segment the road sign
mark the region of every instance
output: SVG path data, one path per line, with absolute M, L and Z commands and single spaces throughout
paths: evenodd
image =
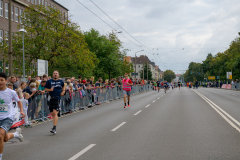
M 226 77 L 227 79 L 232 79 L 232 72 L 226 72 Z M 230 77 L 231 74 L 231 78 Z
M 229 79 L 232 79 L 232 75 L 229 75 Z
M 38 76 L 43 76 L 45 74 L 49 75 L 48 74 L 48 61 L 46 60 L 37 59 L 37 66 Z
M 217 79 L 219 79 L 219 76 L 217 76 Z
M 215 76 L 208 76 L 208 80 L 215 80 Z

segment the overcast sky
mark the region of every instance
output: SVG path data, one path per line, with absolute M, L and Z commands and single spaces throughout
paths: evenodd
M 187 69 L 190 62 L 202 62 L 206 57 L 208 53 L 216 54 L 224 51 L 228 48 L 230 43 L 237 37 L 240 30 L 240 5 L 239 0 L 117 0 L 73 0 L 69 1 L 63 0 L 55 0 L 68 8 L 72 21 L 78 23 L 82 31 L 89 31 L 92 27 L 105 35 L 112 31 L 113 28 L 123 33 L 116 34 L 123 43 L 124 48 L 130 50 L 127 54 L 130 56 L 135 56 L 135 52 L 144 49 L 144 51 L 136 54 L 138 55 L 146 55 L 159 66 L 161 70 L 171 69 L 176 73 L 183 73 Z M 84 5 L 111 26 L 111 28 L 83 6 Z M 115 23 L 96 7 L 94 3 L 98 6 L 113 19 Z M 127 37 L 128 39 L 124 38 L 123 36 Z M 117 24 L 121 26 L 120 28 Z M 129 33 L 128 35 L 125 31 Z

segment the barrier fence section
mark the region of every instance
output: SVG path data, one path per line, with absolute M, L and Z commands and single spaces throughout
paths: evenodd
M 119 99 L 123 97 L 123 90 L 121 86 L 118 86 L 113 88 L 109 87 L 103 88 L 98 88 L 89 90 L 81 91 L 82 90 L 75 91 L 71 93 L 67 92 L 64 96 L 61 96 L 60 105 L 60 112 L 61 114 L 65 114 L 77 111 L 78 109 L 82 110 L 86 109 L 95 105 L 98 105 L 103 103 L 107 103 L 114 100 Z M 43 121 L 48 120 L 52 118 L 50 114 L 49 107 L 49 105 L 50 97 L 48 93 L 46 93 L 42 95 L 38 95 L 29 99 L 29 104 L 27 113 L 28 117 L 28 121 L 36 120 L 37 121 Z M 132 86 L 131 95 L 133 95 L 144 92 L 152 90 L 152 85 L 134 85 L 136 86 Z

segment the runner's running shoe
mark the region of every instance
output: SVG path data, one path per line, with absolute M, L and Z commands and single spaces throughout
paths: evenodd
M 24 140 L 23 135 L 21 133 L 22 128 L 21 130 L 21 128 L 17 128 L 15 133 L 17 134 L 16 138 L 21 142 Z
M 51 128 L 53 129 L 49 132 L 56 134 L 56 129 L 55 128 Z

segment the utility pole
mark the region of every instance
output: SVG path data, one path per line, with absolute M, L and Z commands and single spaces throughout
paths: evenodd
M 147 61 L 147 81 L 148 79 L 148 59 Z
M 144 62 L 143 64 L 143 81 L 144 79 Z
M 11 17 L 12 9 L 11 11 L 12 7 L 12 0 L 9 0 L 8 12 L 9 24 L 8 39 L 9 46 L 8 49 L 9 67 L 8 68 L 9 72 L 9 76 L 12 76 L 12 15 Z

